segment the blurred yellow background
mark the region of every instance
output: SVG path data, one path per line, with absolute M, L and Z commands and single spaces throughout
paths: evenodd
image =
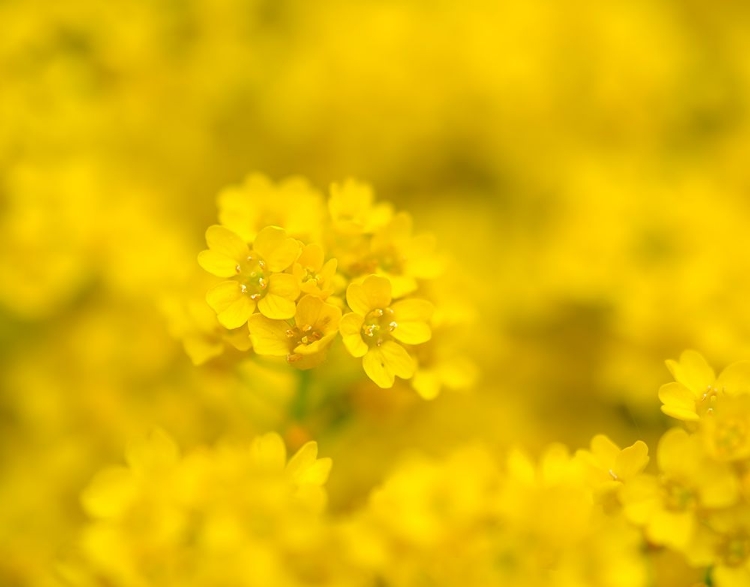
M 285 374 L 242 373 L 223 358 L 196 368 L 184 352 L 164 301 L 185 298 L 203 274 L 196 262 L 206 227 L 216 221 L 216 194 L 257 170 L 276 180 L 302 174 L 320 191 L 350 175 L 372 184 L 378 196 L 412 213 L 417 229 L 431 231 L 454 264 L 450 295 L 468 305 L 473 322 L 455 343 L 481 372 L 474 389 L 424 402 L 406 387 L 382 391 L 363 385 L 343 390 L 338 408 L 348 419 L 336 429 L 305 423 L 335 467 L 328 485 L 333 512 L 360 504 L 398 457 L 415 449 L 439 456 L 470 440 L 500 448 L 519 443 L 535 454 L 555 439 L 578 449 L 603 430 L 621 445 L 656 438 L 666 427 L 655 392 L 670 377 L 662 361 L 696 347 L 717 367 L 750 356 L 750 276 L 746 262 L 750 236 L 750 5 L 740 1 L 511 2 L 176 0 L 133 2 L 2 0 L 0 47 L 0 421 L 0 585 L 56 585 L 47 570 L 85 518 L 78 497 L 97 469 L 119 459 L 126 439 L 158 424 L 187 448 L 226 437 L 242 439 L 286 426 Z

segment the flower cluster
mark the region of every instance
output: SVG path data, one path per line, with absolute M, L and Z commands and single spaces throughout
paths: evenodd
M 643 474 L 632 479 L 622 491 L 621 498 L 626 516 L 642 528 L 648 541 L 680 553 L 691 566 L 707 568 L 714 585 L 721 587 L 739 587 L 750 584 L 750 361 L 742 361 L 730 365 L 718 376 L 699 353 L 689 350 L 682 353 L 679 361 L 667 361 L 667 366 L 675 378 L 674 382 L 663 385 L 659 391 L 663 412 L 683 422 L 684 426 L 672 428 L 661 437 L 657 449 L 658 475 Z
M 595 501 L 581 459 L 571 456 L 562 445 L 552 445 L 544 452 L 538 464 L 522 451 L 515 449 L 499 460 L 486 447 L 472 446 L 457 450 L 440 460 L 417 458 L 403 463 L 371 496 L 367 507 L 346 529 L 351 552 L 359 564 L 370 568 L 384 585 L 405 586 L 418 584 L 453 585 L 593 586 L 610 587 L 646 585 L 646 568 L 640 556 L 638 533 L 627 526 L 621 516 L 608 513 Z
M 308 584 L 308 575 L 323 568 L 319 551 L 323 529 L 319 520 L 327 499 L 323 487 L 331 467 L 331 459 L 317 459 L 317 443 L 309 442 L 287 461 L 285 445 L 275 433 L 257 437 L 250 445 L 228 444 L 197 450 L 181 458 L 177 445 L 167 434 L 157 429 L 144 439 L 132 444 L 126 451 L 127 466 L 110 467 L 99 472 L 82 495 L 82 503 L 91 520 L 83 530 L 76 551 L 61 564 L 60 573 L 71 584 L 84 586 L 103 585 L 134 586 L 221 585 L 231 577 L 231 585 L 246 586 Z
M 280 357 L 295 368 L 305 370 L 321 365 L 339 334 L 348 353 L 361 360 L 366 375 L 381 388 L 393 387 L 396 377 L 409 380 L 422 370 L 428 375 L 433 367 L 428 354 L 417 349 L 432 339 L 434 304 L 428 297 L 426 285 L 438 286 L 445 262 L 435 251 L 435 240 L 430 234 L 414 235 L 410 215 L 394 212 L 390 203 L 376 203 L 371 186 L 351 180 L 333 185 L 327 202 L 302 179 L 290 179 L 275 185 L 262 175 L 250 175 L 242 186 L 227 188 L 218 198 L 220 224 L 212 226 L 206 231 L 207 248 L 197 258 L 202 268 L 222 280 L 207 291 L 206 300 L 232 346 L 247 351 L 249 340 L 257 356 Z M 187 329 L 186 348 L 199 349 L 192 357 L 199 363 L 223 349 L 214 324 L 204 329 L 205 337 L 214 336 L 211 346 L 196 344 L 195 330 Z M 414 385 L 426 397 L 435 397 L 443 381 Z M 465 381 L 472 379 L 471 367 L 466 369 Z

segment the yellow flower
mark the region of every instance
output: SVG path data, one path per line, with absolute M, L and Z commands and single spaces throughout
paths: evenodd
M 333 228 L 339 233 L 351 235 L 370 234 L 390 221 L 393 213 L 391 205 L 387 203 L 374 204 L 374 194 L 371 186 L 348 178 L 342 185 L 335 183 L 331 185 L 328 206 Z
M 220 224 L 230 229 L 247 242 L 253 241 L 261 229 L 270 225 L 283 227 L 291 236 L 304 240 L 318 240 L 323 223 L 324 205 L 322 195 L 310 186 L 305 178 L 293 177 L 282 180 L 276 185 L 263 174 L 254 173 L 247 176 L 242 185 L 224 188 L 217 198 Z
M 259 314 L 252 315 L 248 322 L 251 338 L 255 352 L 259 355 L 276 356 L 284 356 L 289 363 L 300 369 L 308 369 L 316 366 L 324 360 L 326 351 L 337 334 L 341 317 L 340 309 L 313 296 L 306 295 L 297 303 L 293 326 L 282 320 L 271 320 Z
M 413 292 L 418 288 L 417 279 L 436 279 L 443 270 L 443 260 L 435 254 L 436 238 L 430 234 L 412 235 L 413 225 L 411 214 L 400 212 L 387 225 L 375 233 L 370 245 L 370 252 L 368 256 L 373 266 L 368 272 L 381 274 L 389 278 L 392 284 L 394 297 L 398 298 Z
M 591 441 L 589 451 L 579 450 L 576 454 L 576 459 L 584 465 L 585 478 L 595 494 L 600 496 L 619 489 L 622 485 L 644 470 L 649 460 L 647 446 L 643 441 L 638 441 L 625 449 L 621 449 L 606 436 L 601 434 L 595 436 Z
M 305 575 L 318 567 L 319 551 L 324 549 L 327 532 L 321 516 L 326 500 L 324 485 L 331 469 L 331 459 L 318 459 L 316 442 L 308 442 L 288 460 L 284 442 L 274 432 L 257 438 L 249 446 L 223 443 L 211 448 L 199 448 L 182 457 L 174 441 L 161 431 L 156 431 L 143 441 L 131 445 L 126 454 L 127 467 L 108 468 L 98 474 L 83 494 L 83 505 L 91 520 L 83 529 L 76 552 L 80 555 L 66 569 L 74 584 L 161 585 L 272 585 L 303 584 Z M 247 560 L 264 563 L 248 567 Z
M 719 395 L 734 395 L 750 393 L 750 361 L 741 361 L 728 366 L 717 378 L 714 371 L 700 354 L 692 350 L 687 350 L 682 353 L 679 362 L 668 360 L 666 364 L 676 381 L 662 386 L 659 391 L 659 398 L 663 404 L 661 408 L 665 414 L 684 421 L 697 421 L 710 410 Z
M 750 395 L 743 395 L 734 397 L 722 396 L 717 397 L 711 410 L 700 421 L 700 431 L 704 439 L 708 453 L 715 459 L 723 461 L 735 461 L 747 459 L 750 455 Z
M 416 368 L 415 360 L 402 344 L 414 345 L 424 343 L 431 338 L 430 320 L 433 310 L 433 305 L 424 300 L 412 299 L 392 303 L 391 285 L 388 279 L 377 276 L 370 276 L 361 284 L 351 283 L 346 292 L 347 303 L 352 312 L 342 318 L 340 328 L 343 341 L 348 351 L 355 357 L 363 357 L 363 367 L 369 378 L 382 388 L 392 387 L 396 376 L 407 379 L 414 375 Z
M 333 278 L 336 272 L 337 260 L 332 258 L 326 261 L 323 249 L 320 245 L 311 244 L 304 247 L 299 257 L 292 267 L 292 274 L 298 279 L 302 293 L 310 294 L 325 299 L 334 292 L 333 283 Z
M 730 507 L 738 500 L 739 484 L 733 471 L 729 466 L 711 460 L 703 453 L 700 438 L 675 427 L 663 435 L 657 448 L 657 460 L 661 473 L 659 477 L 642 473 L 623 485 L 620 495 L 625 515 L 632 523 L 644 527 L 647 538 L 656 544 L 665 545 L 679 551 L 686 549 L 695 536 L 700 512 L 705 509 Z
M 746 503 L 737 507 L 722 511 L 709 517 L 704 525 L 702 541 L 697 550 L 690 553 L 690 562 L 695 566 L 704 566 L 711 567 L 711 574 L 712 584 L 718 587 L 745 587 L 750 584 L 750 509 Z
M 265 228 L 258 233 L 251 249 L 243 239 L 225 227 L 214 225 L 207 230 L 206 237 L 209 249 L 201 252 L 197 260 L 205 270 L 219 277 L 232 279 L 219 284 L 208 292 L 206 300 L 217 314 L 219 322 L 225 327 L 231 329 L 241 327 L 256 310 L 268 318 L 277 319 L 288 319 L 294 316 L 295 302 L 300 293 L 299 283 L 293 275 L 282 273 L 296 261 L 300 253 L 301 246 L 299 242 L 289 237 L 283 229 L 271 226 Z

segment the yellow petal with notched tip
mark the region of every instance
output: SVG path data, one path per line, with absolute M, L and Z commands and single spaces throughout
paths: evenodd
M 681 414 L 673 416 L 679 419 L 691 421 L 696 421 L 699 419 L 696 413 L 696 395 L 682 383 L 675 382 L 671 382 L 660 387 L 658 394 L 659 399 L 663 403 L 662 410 L 669 415 L 676 414 Z
M 237 328 L 245 324 L 250 316 L 255 310 L 256 304 L 247 294 L 242 292 L 240 284 L 234 281 L 228 281 L 219 284 L 208 292 L 206 296 L 206 300 L 210 307 L 217 312 L 217 318 L 220 324 L 226 328 L 231 329 Z
M 253 244 L 253 248 L 263 259 L 266 263 L 268 270 L 275 272 L 280 272 L 285 270 L 295 262 L 301 253 L 302 247 L 299 241 L 287 236 L 286 231 L 278 227 L 269 226 L 259 232 Z
M 699 353 L 693 350 L 686 350 L 681 354 L 679 362 L 671 360 L 666 361 L 667 366 L 677 382 L 682 383 L 696 395 L 701 394 L 706 391 L 708 387 L 714 385 L 715 381 L 715 375 L 714 371 L 708 364 L 703 356 Z
M 355 312 L 364 316 L 374 309 L 382 309 L 388 307 L 391 302 L 391 285 L 388 279 L 380 276 L 370 275 L 361 284 L 353 283 L 349 285 L 346 295 L 348 305 Z
M 638 441 L 622 450 L 616 457 L 614 462 L 613 471 L 619 480 L 626 481 L 632 478 L 643 470 L 649 462 L 648 451 L 648 446 L 642 441 Z
M 615 461 L 620 452 L 620 448 L 605 435 L 600 434 L 593 437 L 590 443 L 591 451 L 600 465 L 604 467 L 611 467 Z
M 223 226 L 217 225 L 213 225 L 206 230 L 206 238 L 207 244 L 210 250 L 226 257 L 240 261 L 245 259 L 249 253 L 249 248 L 246 242 L 234 232 Z

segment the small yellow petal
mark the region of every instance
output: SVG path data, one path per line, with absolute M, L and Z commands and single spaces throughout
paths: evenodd
M 299 297 L 300 293 L 299 283 L 293 275 L 284 273 L 272 274 L 269 279 L 268 293 L 281 297 L 293 302 Z
M 626 481 L 632 478 L 643 470 L 649 462 L 648 451 L 648 447 L 642 440 L 637 442 L 621 451 L 615 458 L 613 470 L 619 480 Z
M 244 260 L 249 254 L 249 247 L 245 241 L 232 231 L 223 226 L 217 225 L 213 225 L 206 230 L 206 240 L 210 250 L 231 259 L 235 259 L 235 264 L 240 261 Z
M 434 308 L 433 304 L 425 300 L 419 299 L 403 300 L 393 303 L 391 307 L 394 312 L 394 319 L 398 322 L 429 322 L 434 312 Z
M 218 277 L 225 278 L 235 276 L 237 272 L 236 268 L 238 264 L 237 260 L 212 250 L 205 250 L 198 254 L 198 262 L 201 267 L 208 272 Z
M 600 465 L 607 468 L 612 467 L 616 459 L 620 452 L 620 448 L 605 435 L 600 434 L 593 437 L 590 443 L 591 451 Z
M 289 338 L 286 333 L 290 326 L 284 320 L 272 320 L 260 314 L 253 314 L 248 321 L 248 325 L 253 348 L 258 355 L 265 356 L 286 356 L 290 351 L 290 347 Z
M 348 313 L 342 317 L 339 325 L 339 329 L 345 346 L 349 352 L 355 357 L 362 357 L 368 352 L 368 346 L 361 337 L 361 330 L 364 320 L 361 315 L 354 313 Z
M 255 310 L 256 304 L 249 296 L 242 292 L 240 284 L 234 281 L 227 281 L 219 284 L 208 292 L 206 296 L 206 300 L 210 307 L 216 311 L 219 323 L 226 328 L 231 329 L 237 328 L 245 324 L 250 316 Z
M 341 316 L 341 310 L 333 305 L 329 304 L 314 296 L 306 295 L 298 302 L 295 317 L 295 322 L 298 327 L 311 326 L 318 330 L 322 330 L 326 332 L 337 329 Z
M 332 465 L 332 460 L 329 458 L 322 458 L 324 459 L 319 459 L 305 469 L 300 471 L 296 476 L 295 481 L 301 485 L 309 485 L 322 486 L 328 479 Z
M 392 388 L 396 376 L 407 379 L 413 376 L 416 369 L 415 361 L 402 346 L 392 341 L 386 341 L 382 345 L 371 348 L 363 358 L 363 366 L 366 373 L 377 385 L 383 388 Z
M 378 276 L 372 275 L 366 278 L 362 284 L 353 283 L 349 285 L 346 295 L 349 307 L 355 312 L 364 316 L 373 309 L 380 309 L 388 307 L 391 301 L 391 287 L 389 279 Z
M 402 321 L 395 319 L 396 325 L 391 334 L 397 340 L 403 343 L 414 345 L 425 343 L 431 339 L 432 334 L 430 326 L 426 322 L 410 321 Z
M 696 408 L 696 397 L 693 391 L 689 389 L 683 384 L 676 382 L 672 382 L 661 386 L 658 393 L 658 396 L 661 402 L 672 411 L 686 412 L 695 414 Z M 694 420 L 698 419 L 697 414 Z
M 295 303 L 286 298 L 270 293 L 269 293 L 258 302 L 258 309 L 261 314 L 268 318 L 276 320 L 286 320 L 292 318 L 295 312 Z
M 414 360 L 404 347 L 397 343 L 392 341 L 386 341 L 379 347 L 388 368 L 392 370 L 397 377 L 408 379 L 412 377 L 416 370 L 416 364 Z
M 275 272 L 284 271 L 296 261 L 300 254 L 302 248 L 300 242 L 286 235 L 286 231 L 278 227 L 269 226 L 259 232 L 253 244 L 253 249 L 260 254 L 266 263 L 269 270 Z
M 286 467 L 287 473 L 295 480 L 307 470 L 311 466 L 315 463 L 318 451 L 318 446 L 316 442 L 310 441 L 301 447 L 292 457 L 289 461 Z
M 746 394 L 750 393 L 750 361 L 741 361 L 729 365 L 719 376 L 716 382 L 715 387 L 721 392 L 731 395 Z
M 381 388 L 388 388 L 392 387 L 395 381 L 395 375 L 393 371 L 386 367 L 386 362 L 379 348 L 373 347 L 367 351 L 363 358 L 363 367 L 367 376 Z
M 304 247 L 297 261 L 304 269 L 308 269 L 315 272 L 319 271 L 323 267 L 324 259 L 324 252 L 322 246 L 315 244 L 311 244 Z
M 715 375 L 714 371 L 708 364 L 703 356 L 699 353 L 693 350 L 686 350 L 681 354 L 679 363 L 672 361 L 667 361 L 667 365 L 677 382 L 681 383 L 695 393 L 703 393 L 707 388 L 715 383 Z

